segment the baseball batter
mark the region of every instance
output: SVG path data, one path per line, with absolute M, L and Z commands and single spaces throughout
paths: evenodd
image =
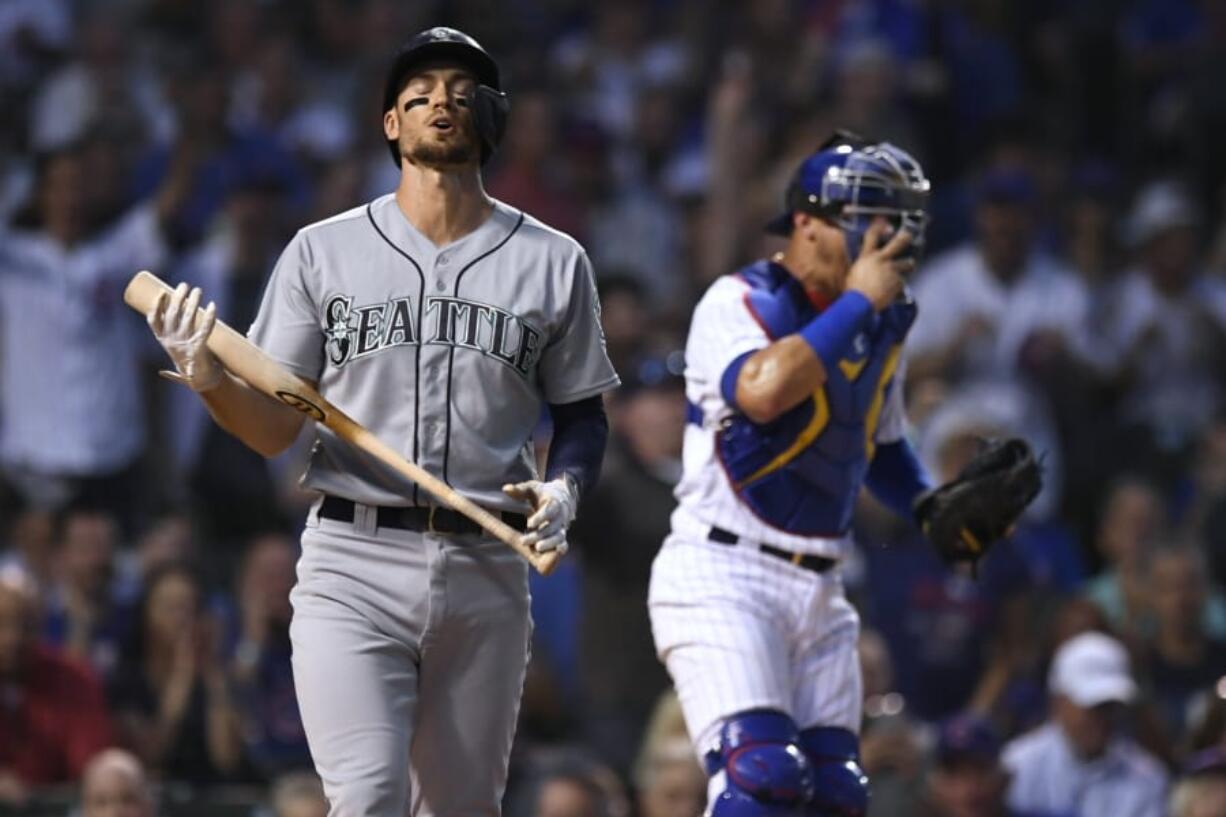
M 861 684 L 856 649 L 859 619 L 843 594 L 838 564 L 847 551 L 854 503 L 863 484 L 902 515 L 929 483 L 905 439 L 899 351 L 916 313 L 902 283 L 924 234 L 928 183 L 915 159 L 891 144 L 871 144 L 841 133 L 801 164 L 786 194 L 786 211 L 767 228 L 789 238 L 786 250 L 714 282 L 695 309 L 686 348 L 689 418 L 684 445 L 684 471 L 670 533 L 654 563 L 648 601 L 657 648 L 675 683 L 692 738 L 711 775 L 709 806 L 715 817 L 761 815 L 859 815 L 867 804 L 867 781 L 858 765 Z
M 508 108 L 496 64 L 472 37 L 437 27 L 415 36 L 398 54 L 387 76 L 382 127 L 402 178 L 395 193 L 300 230 L 275 267 L 249 336 L 260 347 L 401 453 L 522 530 L 538 552 L 562 549 L 581 493 L 596 478 L 607 432 L 600 394 L 619 383 L 604 348 L 593 276 L 586 255 L 575 241 L 485 194 L 479 169 L 502 135 Z M 528 653 L 531 626 L 526 562 L 468 521 L 370 462 L 321 427 L 303 483 L 323 494 L 306 521 L 291 630 L 296 690 L 312 755 L 336 817 L 498 814 Z M 176 364 L 177 376 L 200 394 L 216 421 L 265 456 L 284 450 L 298 434 L 303 416 L 259 394 L 223 370 L 204 344 L 215 310 L 194 321 L 201 294 L 182 287 L 151 310 L 148 321 Z M 544 479 L 537 479 L 531 436 L 546 403 L 555 428 Z

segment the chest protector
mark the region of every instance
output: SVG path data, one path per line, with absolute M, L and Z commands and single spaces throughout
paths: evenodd
M 737 496 L 761 521 L 793 535 L 838 537 L 849 529 L 855 502 L 873 454 L 875 433 L 899 360 L 902 344 L 917 311 L 909 297 L 876 314 L 867 328 L 856 336 L 845 355 L 814 394 L 772 422 L 759 425 L 738 412 L 723 423 L 716 436 L 716 453 Z M 793 333 L 820 314 L 792 276 L 777 264 L 762 260 L 738 273 L 751 287 L 745 298 L 772 341 Z

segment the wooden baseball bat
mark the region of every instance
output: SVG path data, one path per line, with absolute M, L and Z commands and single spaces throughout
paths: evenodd
M 509 546 L 531 563 L 543 576 L 552 572 L 560 556 L 556 551 L 539 554 L 523 541 L 524 535 L 487 510 L 457 492 L 440 479 L 408 460 L 380 440 L 367 429 L 331 404 L 306 382 L 286 370 L 241 334 L 218 319 L 207 341 L 208 347 L 229 371 L 257 390 L 294 408 L 333 431 L 337 436 L 424 488 L 441 503 L 465 515 L 493 536 Z M 162 292 L 171 293 L 173 289 L 148 271 L 135 274 L 124 291 L 124 302 L 142 314 L 146 314 Z

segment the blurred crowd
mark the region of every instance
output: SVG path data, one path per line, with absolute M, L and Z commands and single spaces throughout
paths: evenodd
M 970 574 L 944 566 L 911 526 L 865 497 L 856 517 L 857 551 L 842 570 L 864 624 L 864 763 L 874 782 L 872 814 L 989 817 L 1011 814 L 1226 815 L 1226 151 L 1214 147 L 1226 121 L 1226 2 L 1218 0 L 628 0 L 595 4 L 573 0 L 0 0 L 0 577 L 0 813 L 324 815 L 294 702 L 287 627 L 299 528 L 311 499 L 294 485 L 309 439 L 268 463 L 215 428 L 192 393 L 155 377 L 166 361 L 120 293 L 136 269 L 201 285 L 227 323 L 246 329 L 278 252 L 297 228 L 390 191 L 398 180 L 380 130 L 379 98 L 388 54 L 414 31 L 442 22 L 471 32 L 499 59 L 513 104 L 508 134 L 484 175 L 490 193 L 579 238 L 595 261 L 609 350 L 626 384 L 608 401 L 612 436 L 601 482 L 585 502 L 561 571 L 534 584 L 535 642 L 505 808 L 510 817 L 697 817 L 706 787 L 652 646 L 644 599 L 651 561 L 668 528 L 685 414 L 682 352 L 689 310 L 710 280 L 777 248 L 762 234 L 794 166 L 836 126 L 897 143 L 920 158 L 934 185 L 928 245 L 911 287 L 920 309 L 905 358 L 912 439 L 934 478 L 954 476 L 986 436 L 1020 433 L 1044 453 L 1045 490 L 1015 531 Z

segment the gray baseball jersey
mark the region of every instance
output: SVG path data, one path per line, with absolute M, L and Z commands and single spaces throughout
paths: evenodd
M 412 226 L 390 195 L 300 230 L 275 267 L 249 337 L 285 367 L 318 384 L 322 395 L 387 443 L 476 502 L 492 508 L 525 510 L 504 495 L 500 485 L 536 477 L 531 435 L 546 403 L 569 403 L 615 388 L 619 380 L 606 354 L 592 272 L 585 253 L 573 239 L 500 202 L 480 228 L 447 246 L 437 247 Z M 431 500 L 321 427 L 303 486 L 372 505 L 429 504 Z

